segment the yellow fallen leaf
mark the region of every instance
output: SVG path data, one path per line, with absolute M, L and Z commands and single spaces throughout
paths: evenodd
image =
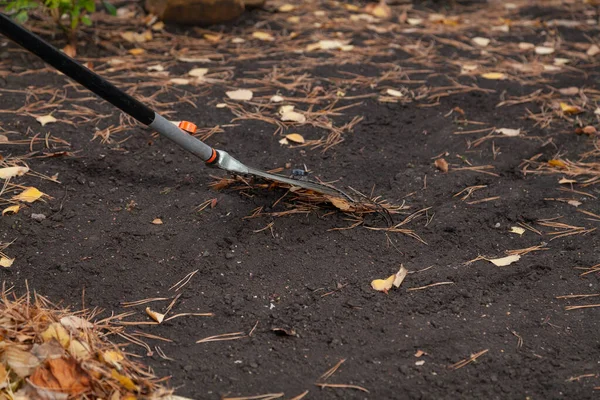
M 507 266 L 519 260 L 520 260 L 521 256 L 519 255 L 512 255 L 506 257 L 495 259 L 487 259 L 487 261 L 491 262 L 495 265 L 500 267 L 505 266 Z
M 305 140 L 303 136 L 297 133 L 290 133 L 292 134 L 287 134 L 285 137 L 290 141 L 297 143 L 301 143 L 299 144 L 305 143 Z
M 252 33 L 252 37 L 259 40 L 264 41 L 274 41 L 275 39 L 271 34 L 266 32 L 260 31 L 256 31 Z
M 47 125 L 45 124 L 53 123 L 57 122 L 57 119 L 55 118 L 50 114 L 42 116 L 40 116 L 36 117 L 36 120 L 43 126 Z
M 144 54 L 145 52 L 145 50 L 141 48 L 135 48 L 128 50 L 128 53 L 135 56 Z
M 344 8 L 349 11 L 353 11 L 356 12 L 360 10 L 358 6 L 351 4 L 344 4 Z
M 34 202 L 39 199 L 45 194 L 43 193 L 34 187 L 29 187 L 19 194 L 15 196 L 13 196 L 13 199 L 16 200 L 30 203 Z
M 60 343 L 63 348 L 68 348 L 70 341 L 70 335 L 62 324 L 58 323 L 51 323 L 45 331 L 41 333 L 41 337 L 44 342 L 48 342 L 55 339 Z
M 503 80 L 507 78 L 507 77 L 504 73 L 498 72 L 487 72 L 489 73 L 485 73 L 481 74 L 481 78 L 482 77 L 489 80 Z
M 2 216 L 3 216 L 8 213 L 12 213 L 15 214 L 19 212 L 20 206 L 18 205 L 14 205 L 6 208 L 2 211 Z
M 114 369 L 112 369 L 111 372 L 111 376 L 119 382 L 121 386 L 128 390 L 135 391 L 139 391 L 139 387 L 132 381 L 132 379 L 126 376 L 121 374 Z
M 283 13 L 288 12 L 295 10 L 296 6 L 295 6 L 291 4 L 282 4 L 278 9 L 278 11 Z
M 560 107 L 562 111 L 566 114 L 578 114 L 582 112 L 584 110 L 577 106 L 571 105 L 567 103 L 564 102 L 560 102 Z
M 163 30 L 165 26 L 164 22 L 160 21 L 152 25 L 151 29 L 155 31 L 159 31 Z
M 253 97 L 253 93 L 251 90 L 245 89 L 240 89 L 232 91 L 227 91 L 226 94 L 230 99 L 235 100 L 246 101 L 250 101 Z
M 72 340 L 69 346 L 68 351 L 75 359 L 80 360 L 88 360 L 91 356 L 91 352 L 87 344 L 88 343 L 81 342 L 77 340 Z
M 8 179 L 17 176 L 21 176 L 25 174 L 29 171 L 29 167 L 16 166 L 12 166 L 14 167 L 10 167 L 0 168 L 0 178 L 3 179 Z
M 364 11 L 369 14 L 382 19 L 387 19 L 391 17 L 392 11 L 390 7 L 383 0 L 378 3 L 370 3 L 365 6 Z
M 155 218 L 152 222 L 152 224 L 158 225 L 162 225 L 163 223 L 163 221 L 159 218 Z
M 114 350 L 109 350 L 102 353 L 101 354 L 101 360 L 106 363 L 117 367 L 120 368 L 120 366 L 119 362 L 123 360 L 124 356 L 118 351 Z
M 523 235 L 525 233 L 525 229 L 520 227 L 512 226 L 514 227 L 511 227 L 510 233 L 514 233 L 519 235 Z
M 371 281 L 371 285 L 373 289 L 378 291 L 382 291 L 386 293 L 392 288 L 396 276 L 395 274 L 390 276 L 386 279 L 378 279 Z
M 204 34 L 203 37 L 208 41 L 212 43 L 218 43 L 221 39 L 221 35 L 213 34 Z
M 7 258 L 9 257 L 0 256 L 0 266 L 5 268 L 9 268 L 13 263 L 15 259 Z
M 159 323 L 159 324 L 163 322 L 165 315 L 157 312 L 150 309 L 150 307 L 147 307 L 145 310 L 148 315 L 155 321 Z
M 120 33 L 120 36 L 125 40 L 131 43 L 143 43 L 152 40 L 153 37 L 151 31 L 150 32 L 149 30 L 142 33 L 133 32 L 131 31 L 127 31 Z
M 563 161 L 555 159 L 553 159 L 548 161 L 548 164 L 553 167 L 560 168 L 558 169 L 563 169 L 567 167 L 565 163 Z

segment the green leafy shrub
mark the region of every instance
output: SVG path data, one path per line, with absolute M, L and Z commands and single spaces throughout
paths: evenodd
M 63 30 L 70 40 L 74 39 L 75 33 L 80 24 L 90 26 L 92 22 L 90 15 L 96 11 L 96 5 L 94 0 L 0 0 L 0 5 L 5 7 L 4 11 L 12 15 L 14 19 L 21 23 L 26 22 L 29 17 L 30 12 L 36 9 L 41 8 L 50 15 L 59 27 Z M 116 8 L 111 4 L 106 1 L 103 1 L 104 8 L 112 15 L 116 15 Z

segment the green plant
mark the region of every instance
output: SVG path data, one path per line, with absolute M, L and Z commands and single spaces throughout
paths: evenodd
M 75 33 L 80 24 L 90 26 L 92 22 L 90 15 L 96 11 L 96 5 L 94 0 L 0 0 L 0 5 L 5 6 L 5 11 L 13 16 L 14 19 L 21 23 L 26 22 L 29 17 L 30 12 L 36 9 L 41 8 L 51 16 L 56 23 L 65 33 L 72 43 Z M 102 1 L 104 8 L 112 15 L 116 15 L 116 8 L 111 4 L 106 1 Z

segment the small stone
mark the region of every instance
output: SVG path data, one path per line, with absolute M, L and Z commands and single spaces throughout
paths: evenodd
M 502 225 L 498 222 L 493 226 L 496 228 L 500 228 L 501 226 Z
M 88 185 L 90 188 L 94 188 L 96 185 L 96 183 L 91 181 L 89 183 L 88 181 Z
M 81 176 L 78 176 L 76 179 L 78 183 L 82 184 L 82 185 L 86 183 L 86 181 L 85 177 Z
M 185 365 L 183 369 L 185 370 L 183 371 L 190 372 L 195 368 L 191 365 Z
M 226 252 L 225 258 L 228 259 L 232 259 L 236 256 L 232 253 L 228 252 L 227 254 Z
M 210 256 L 210 252 L 207 250 L 202 253 L 202 257 L 208 257 Z
M 41 222 L 46 219 L 46 216 L 44 214 L 40 214 L 32 213 L 31 216 L 32 219 L 38 222 Z

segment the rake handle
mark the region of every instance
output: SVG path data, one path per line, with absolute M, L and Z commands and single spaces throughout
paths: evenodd
M 75 81 L 129 115 L 141 123 L 154 129 L 159 133 L 171 140 L 209 164 L 218 162 L 217 152 L 212 148 L 196 138 L 186 133 L 147 106 L 121 90 L 100 76 L 93 72 L 28 30 L 24 28 L 4 14 L 0 13 L 0 33 L 4 35 Z

